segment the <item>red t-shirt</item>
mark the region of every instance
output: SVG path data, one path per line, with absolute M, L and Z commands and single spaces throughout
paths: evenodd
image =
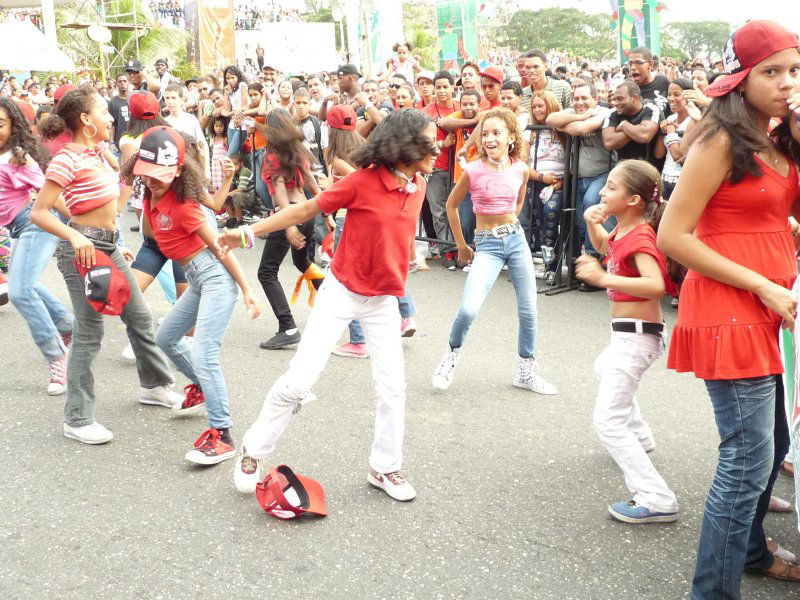
M 454 100 L 452 108 L 442 107 L 435 101 L 424 108 L 422 112 L 434 119 L 442 118 L 446 117 L 452 113 L 460 110 L 460 103 Z M 437 157 L 434 165 L 434 169 L 449 170 L 449 159 L 452 148 L 444 148 Z M 449 132 L 437 127 L 437 141 L 444 140 Z
M 282 170 L 280 161 L 276 155 L 270 153 L 265 156 L 261 175 L 268 187 L 269 194 L 274 195 L 275 191 L 273 178 L 282 174 Z M 295 187 L 304 188 L 304 181 L 302 171 L 296 166 L 294 178 L 285 180 L 285 186 L 287 190 Z M 305 162 L 306 169 L 310 168 L 309 162 Z
M 640 277 L 641 275 L 636 267 L 634 255 L 638 253 L 648 254 L 656 260 L 667 287 L 671 287 L 671 282 L 666 273 L 666 263 L 664 255 L 658 250 L 656 243 L 656 233 L 649 224 L 644 223 L 637 226 L 617 241 L 617 227 L 613 230 L 608 240 L 609 249 L 607 263 L 607 267 L 610 274 L 626 277 Z M 647 301 L 648 299 L 633 296 L 608 287 L 607 294 L 610 300 L 614 302 L 632 302 Z
M 194 199 L 187 199 L 183 202 L 178 202 L 171 188 L 159 201 L 156 205 L 150 205 L 150 193 L 146 194 L 144 201 L 144 213 L 149 223 L 154 236 L 163 254 L 172 260 L 179 261 L 195 253 L 205 247 L 205 242 L 195 233 L 207 222 L 199 204 Z
M 404 295 L 410 255 L 410 248 L 415 236 L 416 226 L 426 189 L 426 181 L 418 173 L 415 178 L 416 192 L 409 194 L 396 180 L 385 167 L 360 169 L 344 177 L 315 199 L 324 214 L 343 208 L 347 210 L 345 226 L 331 266 L 336 278 L 350 291 L 365 296 L 377 296 L 388 295 L 400 297 Z
M 415 103 L 414 106 L 415 109 L 422 110 L 427 106 L 430 105 L 423 102 L 425 101 L 421 99 Z

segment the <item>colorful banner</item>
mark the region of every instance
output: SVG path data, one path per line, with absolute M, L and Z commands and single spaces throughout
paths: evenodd
M 439 57 L 439 68 L 457 72 L 463 64 L 469 60 L 478 61 L 478 7 L 477 0 L 439 0 L 437 4 L 438 38 L 440 48 Z
M 784 372 L 783 379 L 785 394 L 785 405 L 791 443 L 790 452 L 794 465 L 800 465 L 800 327 L 796 326 L 794 331 L 781 330 L 780 337 L 781 351 L 784 363 Z M 795 489 L 795 513 L 800 517 L 800 477 L 794 477 Z M 800 290 L 800 277 L 793 287 L 793 294 L 798 294 Z M 800 531 L 800 519 L 798 523 L 798 531 Z
M 198 59 L 200 71 L 205 73 L 217 68 L 223 68 L 234 63 L 235 54 L 234 35 L 234 23 L 233 0 L 198 0 L 197 4 L 198 14 L 198 43 L 199 55 Z
M 654 55 L 660 55 L 660 12 L 664 7 L 664 3 L 657 0 L 611 0 L 612 5 L 614 25 L 619 32 L 619 58 L 621 65 L 626 62 L 631 49 L 638 47 L 648 47 Z
M 395 57 L 392 49 L 395 43 L 405 41 L 403 34 L 402 2 L 386 2 L 380 4 L 380 8 L 375 7 L 372 11 L 365 13 L 365 23 L 369 30 L 366 38 L 369 42 L 369 56 L 370 64 L 367 68 L 366 60 L 362 60 L 362 65 L 371 74 L 383 73 L 387 68 L 387 61 Z

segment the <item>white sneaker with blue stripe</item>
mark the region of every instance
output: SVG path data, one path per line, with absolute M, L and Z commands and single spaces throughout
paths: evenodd
M 635 524 L 644 523 L 669 523 L 677 521 L 678 511 L 657 512 L 637 503 L 634 499 L 627 502 L 618 502 L 613 504 L 608 507 L 609 512 L 613 518 L 622 522 Z

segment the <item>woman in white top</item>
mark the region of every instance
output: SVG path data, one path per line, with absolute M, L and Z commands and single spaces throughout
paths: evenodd
M 247 84 L 243 73 L 238 67 L 231 65 L 224 69 L 224 75 L 225 85 L 224 89 L 225 97 L 225 106 L 222 112 L 222 116 L 230 118 L 227 134 L 228 138 L 228 146 L 227 157 L 239 153 L 247 135 L 247 128 L 241 126 L 241 116 L 237 122 L 234 116 L 248 106 L 249 101 Z
M 658 139 L 654 153 L 659 159 L 667 155 L 662 172 L 662 178 L 664 185 L 662 195 L 665 201 L 669 199 L 677 183 L 682 167 L 682 163 L 687 151 L 684 141 L 686 132 L 698 121 L 702 118 L 702 113 L 696 105 L 683 96 L 684 91 L 693 89 L 693 82 L 686 78 L 678 78 L 670 83 L 668 91 L 668 100 L 672 114 L 660 124 L 662 135 Z

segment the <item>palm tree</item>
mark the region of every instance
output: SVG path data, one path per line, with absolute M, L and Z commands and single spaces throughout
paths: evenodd
M 151 64 L 158 58 L 163 57 L 170 58 L 170 64 L 175 66 L 172 71 L 186 69 L 186 44 L 190 37 L 188 33 L 179 29 L 162 27 L 150 12 L 145 0 L 112 0 L 104 3 L 105 19 L 90 1 L 78 0 L 72 5 L 59 6 L 56 10 L 57 39 L 60 47 L 75 58 L 76 64 L 81 59 L 86 59 L 92 69 L 98 71 L 102 68 L 97 44 L 89 39 L 85 29 L 72 29 L 64 26 L 73 23 L 88 24 L 105 22 L 125 24 L 133 27 L 135 22 L 140 29 L 112 29 L 112 40 L 107 44 L 116 50 L 108 56 L 107 70 L 112 73 L 120 69 L 126 60 L 137 59 L 144 64 Z

